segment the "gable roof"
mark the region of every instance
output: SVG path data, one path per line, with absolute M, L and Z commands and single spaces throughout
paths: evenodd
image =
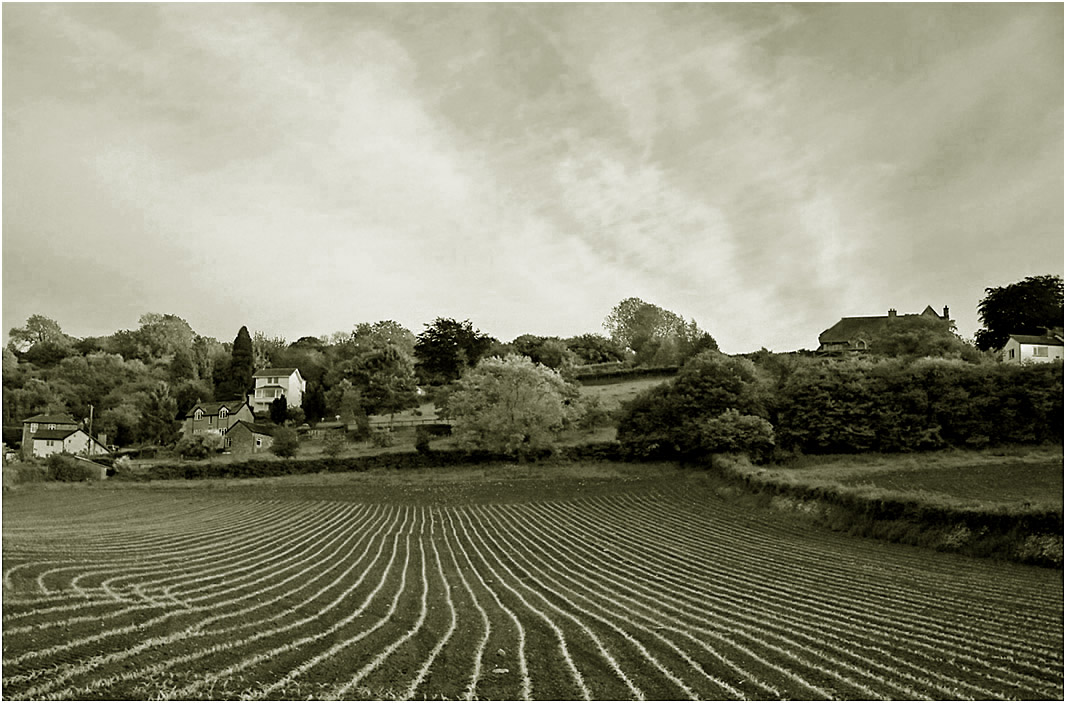
M 253 378 L 260 377 L 271 377 L 275 376 L 288 377 L 294 372 L 298 372 L 298 368 L 279 368 L 268 368 L 258 371 L 253 374 Z
M 77 425 L 78 421 L 73 418 L 68 412 L 63 414 L 43 414 L 34 416 L 24 420 L 22 424 L 31 423 L 48 424 L 52 423 L 59 424 L 70 424 Z
M 193 417 L 197 409 L 203 410 L 204 415 L 218 415 L 221 408 L 226 408 L 229 413 L 234 413 L 239 411 L 241 407 L 247 405 L 247 402 L 243 400 L 230 400 L 228 401 L 218 401 L 206 403 L 198 403 L 191 408 L 185 415 L 185 417 Z
M 223 434 L 227 434 L 235 428 L 239 426 L 245 426 L 254 434 L 266 435 L 272 437 L 275 429 L 273 425 L 268 425 L 259 423 L 255 423 L 242 420 L 239 420 L 226 430 Z
M 1063 338 L 1052 335 L 1027 335 L 1013 334 L 1009 336 L 1021 344 L 1052 346 L 1064 346 Z

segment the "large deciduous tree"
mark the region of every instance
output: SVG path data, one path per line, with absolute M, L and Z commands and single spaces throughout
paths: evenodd
M 1000 287 L 990 287 L 985 289 L 986 296 L 977 305 L 982 328 L 977 331 L 975 340 L 978 350 L 1002 349 L 1011 334 L 1040 334 L 1047 328 L 1063 326 L 1064 297 L 1063 278 L 1057 275 L 1030 276 L 1019 282 Z
M 453 319 L 438 318 L 431 324 L 425 324 L 425 330 L 417 337 L 414 347 L 417 372 L 423 383 L 447 383 L 458 379 L 465 369 L 473 367 L 486 353 L 496 340 L 474 328 L 469 320 L 459 322 Z
M 604 322 L 604 327 L 610 334 L 613 341 L 634 353 L 637 365 L 678 365 L 699 352 L 718 349 L 717 343 L 709 334 L 701 330 L 693 320 L 686 322 L 681 316 L 635 297 L 631 297 L 622 301 L 609 313 Z
M 577 390 L 556 372 L 523 356 L 512 355 L 502 359 L 495 357 L 484 359 L 464 375 L 448 398 L 446 412 L 453 421 L 453 434 L 459 446 L 466 449 L 509 453 L 524 457 L 552 447 L 559 432 L 580 419 L 581 407 Z

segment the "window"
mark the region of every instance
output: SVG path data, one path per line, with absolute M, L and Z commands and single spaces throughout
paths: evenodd
M 1010 349 L 1009 351 L 1008 349 L 1008 358 L 1010 359 L 1014 359 L 1015 357 L 1015 351 L 1014 349 Z
M 222 408 L 219 412 L 219 416 L 220 420 L 225 419 L 228 415 L 228 411 L 226 408 Z
M 38 428 L 38 424 L 36 423 L 31 423 L 30 426 L 30 433 L 32 434 L 37 432 Z
M 1034 357 L 1048 357 L 1048 346 L 1035 346 L 1033 354 Z
M 54 445 L 54 440 L 46 440 L 46 445 L 49 447 L 53 447 Z
M 54 430 L 56 429 L 56 425 L 55 423 L 51 423 L 48 425 L 48 429 L 50 430 Z
M 227 436 L 225 439 L 225 447 L 228 448 L 232 447 L 232 438 Z
M 258 449 L 262 447 L 262 438 L 260 437 L 256 437 L 255 441 L 255 445 Z
M 197 409 L 194 414 L 194 420 L 199 421 L 203 419 L 203 412 L 201 409 Z

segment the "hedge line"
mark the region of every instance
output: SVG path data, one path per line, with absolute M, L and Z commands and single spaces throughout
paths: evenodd
M 983 509 L 957 507 L 883 490 L 784 482 L 758 472 L 742 457 L 716 457 L 712 464 L 714 472 L 727 479 L 741 484 L 752 494 L 793 500 L 809 509 L 812 505 L 819 509 L 810 512 L 825 526 L 851 534 L 978 556 L 989 556 L 1042 566 L 1063 567 L 1063 509 L 1021 508 Z
M 113 480 L 130 481 L 256 478 L 329 472 L 361 472 L 373 469 L 387 469 L 404 470 L 511 461 L 516 460 L 513 456 L 488 452 L 470 452 L 459 450 L 432 450 L 424 452 L 404 452 L 355 457 L 321 457 L 285 460 L 252 458 L 244 461 L 228 463 L 213 463 L 209 462 L 164 464 L 131 470 L 116 469 Z M 542 452 L 526 459 L 536 461 L 623 461 L 622 447 L 615 442 L 599 442 Z

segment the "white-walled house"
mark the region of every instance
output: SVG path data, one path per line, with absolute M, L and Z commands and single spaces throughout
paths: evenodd
M 306 389 L 306 382 L 297 368 L 267 368 L 256 372 L 253 376 L 255 387 L 254 394 L 251 398 L 252 409 L 257 413 L 268 414 L 271 403 L 278 397 L 285 397 L 288 407 L 300 407 L 302 403 L 302 396 Z
M 27 418 L 23 423 L 22 457 L 28 459 L 34 457 L 43 457 L 62 452 L 85 456 L 105 455 L 109 453 L 105 445 L 80 428 L 79 424 L 70 414 L 46 414 Z
M 1064 346 L 1062 329 L 1050 330 L 1044 335 L 1026 335 L 1012 334 L 1002 349 L 1002 360 L 1007 363 L 1041 363 L 1064 359 Z

